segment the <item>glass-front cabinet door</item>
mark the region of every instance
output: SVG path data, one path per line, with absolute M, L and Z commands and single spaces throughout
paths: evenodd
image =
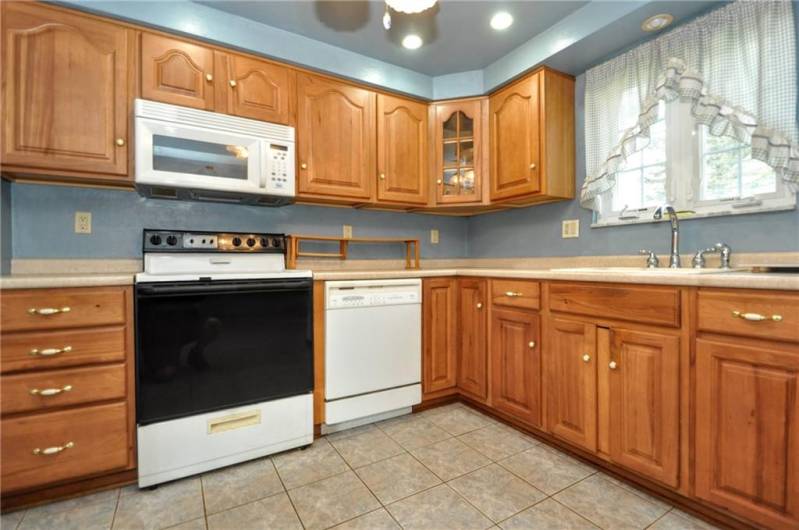
M 482 153 L 482 99 L 456 101 L 436 104 L 436 150 L 435 179 L 437 203 L 442 204 L 472 203 L 481 201 Z

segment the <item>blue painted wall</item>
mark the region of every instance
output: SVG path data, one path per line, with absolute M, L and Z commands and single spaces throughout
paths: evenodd
M 669 229 L 665 223 L 658 223 L 598 228 L 590 228 L 593 213 L 579 206 L 579 201 L 574 200 L 472 217 L 468 219 L 468 255 L 475 258 L 498 257 L 604 255 L 634 254 L 640 248 L 650 248 L 667 255 L 669 247 Z M 686 254 L 719 241 L 724 241 L 740 252 L 799 251 L 799 210 L 792 211 L 688 220 L 681 222 L 681 253 Z M 581 186 L 585 175 L 584 109 L 585 75 L 577 76 L 575 94 L 576 159 L 577 190 Z M 580 219 L 580 239 L 561 239 L 561 223 L 562 219 Z
M 0 274 L 8 274 L 10 271 L 10 263 L 12 256 L 12 235 L 11 212 L 11 184 L 4 180 L 0 180 Z
M 277 232 L 305 234 L 340 235 L 343 223 L 353 225 L 354 236 L 418 237 L 422 242 L 421 254 L 426 258 L 445 257 L 464 257 L 466 253 L 466 223 L 464 219 L 404 213 L 364 211 L 355 209 L 296 205 L 278 208 L 146 199 L 134 192 L 123 191 L 14 183 L 11 187 L 14 258 L 137 258 L 141 256 L 142 228 L 171 228 L 178 229 Z M 352 258 L 396 258 L 404 256 L 401 246 L 372 246 L 352 245 Z M 92 215 L 93 233 L 87 235 L 73 233 L 75 211 L 90 211 Z M 429 229 L 440 229 L 440 245 L 429 245 Z

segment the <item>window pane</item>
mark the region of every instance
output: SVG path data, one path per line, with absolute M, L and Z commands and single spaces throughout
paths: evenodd
M 739 169 L 738 160 L 740 151 L 736 149 L 715 154 L 705 155 L 703 159 L 701 190 L 701 200 L 714 200 L 737 197 L 739 196 Z
M 443 123 L 443 138 L 455 138 L 457 135 L 457 119 L 458 113 L 454 113 Z
M 650 138 L 649 145 L 641 151 L 643 159 L 643 165 L 648 165 L 665 162 L 666 158 L 666 127 L 665 120 L 653 124 L 650 128 Z
M 457 162 L 457 158 L 456 149 L 457 145 L 454 141 L 449 143 L 444 143 L 443 150 L 443 161 L 445 166 L 455 166 Z
M 644 168 L 643 173 L 643 198 L 640 207 L 652 207 L 666 202 L 666 168 L 664 164 Z
M 460 118 L 460 137 L 469 137 L 473 136 L 473 120 L 461 112 L 459 112 Z
M 616 174 L 616 185 L 614 189 L 612 208 L 613 211 L 620 211 L 625 208 L 632 209 L 641 207 L 641 171 L 637 169 L 636 170 L 620 172 Z
M 471 168 L 465 168 L 460 170 L 461 172 L 461 186 L 464 191 L 468 193 L 472 192 L 474 188 L 474 170 Z
M 736 139 L 724 136 L 715 136 L 709 133 L 707 126 L 701 126 L 703 142 L 703 152 L 706 153 L 715 152 L 739 147 L 742 145 Z
M 746 156 L 742 161 L 742 175 L 741 196 L 746 197 L 761 194 L 773 193 L 777 191 L 777 182 L 775 173 L 773 169 L 762 161 L 751 159 L 751 148 L 746 151 Z
M 619 172 L 628 170 L 637 169 L 642 166 L 642 155 L 640 151 L 637 151 L 629 156 L 626 161 L 625 161 L 619 166 Z
M 443 195 L 456 195 L 458 192 L 458 170 L 454 169 L 450 170 L 445 170 L 443 176 Z
M 460 142 L 460 165 L 473 165 L 473 141 L 469 140 Z

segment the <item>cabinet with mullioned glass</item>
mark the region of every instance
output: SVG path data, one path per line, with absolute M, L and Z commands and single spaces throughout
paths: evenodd
M 435 148 L 434 165 L 434 174 L 437 204 L 479 203 L 482 198 L 482 165 L 485 159 L 482 152 L 484 144 L 482 136 L 486 130 L 483 126 L 485 98 L 446 102 L 434 104 L 434 144 Z

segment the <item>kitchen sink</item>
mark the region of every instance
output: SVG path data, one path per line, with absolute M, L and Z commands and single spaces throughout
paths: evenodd
M 716 274 L 720 274 L 732 272 L 741 272 L 749 269 L 739 268 L 722 269 L 718 268 L 704 268 L 700 269 L 690 268 L 669 268 L 665 267 L 661 268 L 633 267 L 575 267 L 573 268 L 554 268 L 549 270 L 557 272 L 592 273 L 620 273 L 650 275 L 666 275 L 670 274 L 687 275 Z

